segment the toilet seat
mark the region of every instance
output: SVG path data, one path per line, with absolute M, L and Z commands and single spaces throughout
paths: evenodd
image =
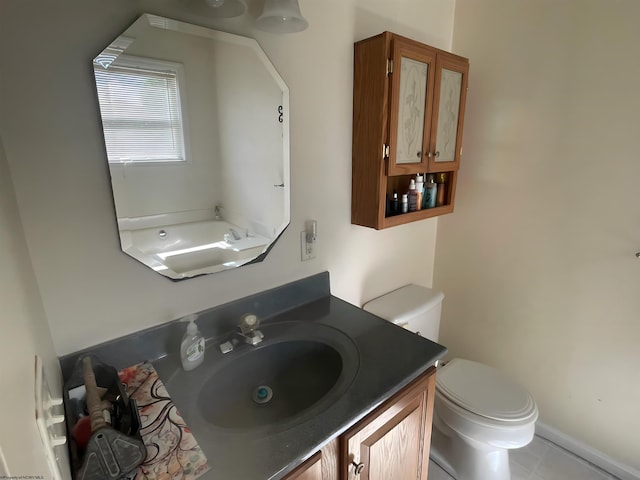
M 521 423 L 537 417 L 537 408 L 533 397 L 527 390 L 504 376 L 498 371 L 488 366 L 472 361 L 461 359 L 453 359 L 438 371 L 436 378 L 436 389 L 444 398 L 458 407 L 468 412 L 492 421 L 511 423 Z

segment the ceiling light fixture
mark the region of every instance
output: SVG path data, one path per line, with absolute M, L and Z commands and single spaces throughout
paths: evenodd
M 298 0 L 265 0 L 264 8 L 261 16 L 256 21 L 256 26 L 261 30 L 273 33 L 293 33 L 301 31 L 308 27 L 308 22 L 302 15 L 299 7 Z
M 244 0 L 203 0 L 210 9 L 212 16 L 220 18 L 230 18 L 239 16 L 244 14 L 247 8 Z

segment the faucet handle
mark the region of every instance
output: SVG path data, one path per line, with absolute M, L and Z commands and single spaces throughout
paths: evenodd
M 241 318 L 239 326 L 240 329 L 243 334 L 246 335 L 252 332 L 258 328 L 260 324 L 260 322 L 257 316 L 253 314 L 247 314 Z
M 223 343 L 219 345 L 219 346 L 221 353 L 225 354 L 230 352 L 233 351 L 234 347 L 232 342 L 231 341 L 227 341 Z

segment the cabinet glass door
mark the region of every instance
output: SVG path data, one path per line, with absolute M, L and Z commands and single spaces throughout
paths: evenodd
M 468 63 L 459 60 L 455 57 L 440 54 L 436 67 L 436 81 L 434 107 L 436 114 L 434 121 L 435 125 L 435 132 L 432 138 L 429 159 L 429 171 L 434 172 L 456 169 L 459 161 L 462 135 L 462 129 L 467 86 Z
M 427 154 L 429 142 L 429 133 L 431 126 L 432 101 L 431 94 L 434 82 L 435 58 L 435 52 L 428 48 L 423 48 L 398 39 L 394 39 L 393 52 L 392 94 L 391 101 L 389 147 L 389 175 L 398 175 L 425 172 L 427 167 Z
M 402 57 L 401 62 L 400 85 L 398 112 L 398 134 L 396 148 L 396 163 L 401 164 L 420 162 L 422 157 L 425 117 L 427 80 L 429 64 Z

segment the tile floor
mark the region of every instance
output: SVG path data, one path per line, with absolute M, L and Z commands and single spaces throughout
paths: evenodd
M 536 436 L 532 442 L 526 447 L 510 452 L 510 464 L 512 476 L 512 480 L 616 480 L 618 479 L 550 442 Z M 453 480 L 448 474 L 431 460 L 429 470 L 429 480 Z

